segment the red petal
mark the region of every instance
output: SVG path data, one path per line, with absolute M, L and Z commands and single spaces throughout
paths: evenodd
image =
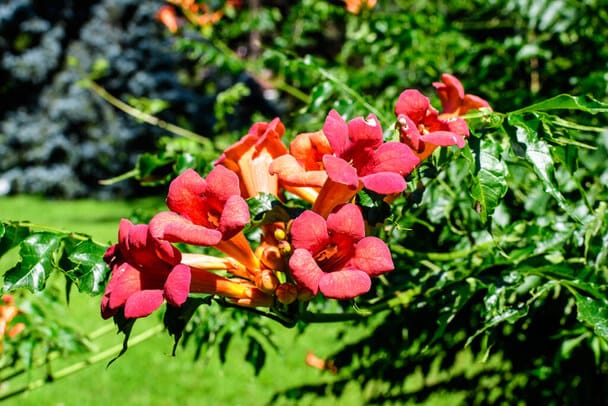
M 170 266 L 173 266 L 180 263 L 182 256 L 180 251 L 169 242 L 158 239 L 155 239 L 149 232 L 149 240 L 151 240 L 148 246 L 153 246 L 155 252 L 159 259 L 166 263 Z
M 294 248 L 302 248 L 310 251 L 314 253 L 316 252 L 329 243 L 329 237 L 327 229 L 327 225 L 325 219 L 317 213 L 308 210 L 299 215 L 292 223 L 290 231 L 292 244 Z
M 401 93 L 395 107 L 395 115 L 403 114 L 408 116 L 416 123 L 422 122 L 430 105 L 430 100 L 416 89 L 407 89 Z
M 365 237 L 357 243 L 353 260 L 354 265 L 371 277 L 379 275 L 386 272 L 394 270 L 394 266 L 389 248 L 383 241 L 376 237 Z
M 356 204 L 344 204 L 328 216 L 327 221 L 327 230 L 333 235 L 337 235 L 338 238 L 347 238 L 354 242 L 358 241 L 365 236 L 365 225 L 361 211 Z
M 181 306 L 186 300 L 189 294 L 191 279 L 191 273 L 189 267 L 182 264 L 180 264 L 175 266 L 167 278 L 164 287 L 164 296 L 168 303 L 175 306 Z
M 365 188 L 380 194 L 388 194 L 399 193 L 405 190 L 407 186 L 403 176 L 392 172 L 379 172 L 381 173 L 371 174 L 360 178 Z
M 460 110 L 462 102 L 465 96 L 463 87 L 460 81 L 452 75 L 448 74 L 442 74 L 442 83 L 437 82 L 433 83 L 436 89 L 437 94 L 440 99 L 442 106 L 442 113 L 449 114 L 462 114 L 464 113 Z
M 376 149 L 383 141 L 383 135 L 381 126 L 376 117 L 372 113 L 365 119 L 359 117 L 352 119 L 348 124 L 348 131 L 351 141 L 358 150 L 364 148 L 369 148 Z
M 446 119 L 445 121 L 448 131 L 464 137 L 469 137 L 469 129 L 467 124 L 465 120 L 459 117 L 454 117 Z
M 309 251 L 305 249 L 300 248 L 295 250 L 290 258 L 289 263 L 293 278 L 295 279 L 298 284 L 310 290 L 314 296 L 319 292 L 319 281 L 324 273 L 319 267 Z
M 236 195 L 240 196 L 239 176 L 234 172 L 221 165 L 219 165 L 209 172 L 206 178 L 207 186 L 206 194 L 208 199 L 216 200 L 223 203 L 223 202 L 227 201 L 230 196 Z M 221 207 L 216 207 L 215 210 L 221 210 Z
M 124 263 L 113 270 L 110 281 L 106 289 L 106 293 L 109 293 L 109 299 L 107 303 L 109 309 L 117 309 L 124 305 L 130 296 L 131 296 L 142 289 L 141 272 L 127 263 Z
M 191 169 L 187 169 L 171 182 L 166 201 L 168 208 L 175 212 L 188 217 L 193 222 L 197 224 L 205 224 L 206 220 L 203 216 L 204 211 L 202 210 L 205 204 L 204 198 L 207 187 L 206 181 L 195 171 Z
M 398 121 L 400 128 L 400 141 L 410 147 L 415 151 L 420 151 L 420 138 L 421 136 L 416 123 L 413 122 L 411 118 L 406 115 L 402 114 L 398 116 Z
M 353 188 L 357 188 L 359 184 L 359 177 L 355 168 L 350 165 L 349 163 L 342 159 L 331 155 L 325 155 L 323 158 L 323 163 L 328 176 L 332 181 L 349 186 Z
M 451 146 L 456 145 L 460 148 L 464 147 L 466 143 L 463 137 L 456 134 L 452 132 L 444 131 L 437 131 L 428 134 L 422 137 L 424 142 L 439 146 Z
M 163 290 L 157 289 L 151 290 L 143 290 L 132 295 L 127 301 L 125 305 L 124 314 L 126 318 L 136 318 L 145 317 L 149 315 L 161 306 L 164 300 Z
M 319 289 L 324 296 L 328 298 L 343 300 L 353 298 L 369 291 L 371 287 L 371 281 L 369 276 L 364 272 L 357 270 L 342 270 L 323 274 L 319 282 Z
M 226 201 L 219 220 L 219 230 L 222 234 L 222 239 L 225 240 L 232 238 L 236 234 L 241 231 L 250 219 L 249 209 L 246 201 L 239 195 L 231 195 Z
M 323 133 L 327 138 L 334 152 L 337 156 L 341 156 L 345 154 L 350 147 L 349 130 L 347 123 L 344 120 L 333 108 L 328 115 L 323 126 Z
M 150 232 L 153 237 L 160 240 L 164 240 L 172 242 L 182 242 L 202 246 L 212 246 L 217 244 L 222 238 L 222 233 L 217 230 L 208 228 L 194 224 L 187 219 L 173 212 L 162 212 L 155 215 L 150 221 Z
M 412 172 L 419 164 L 420 160 L 414 153 L 410 147 L 400 142 L 388 142 L 381 145 L 373 154 L 370 160 L 370 165 L 359 171 L 359 175 L 366 175 L 370 173 L 389 172 L 393 172 L 405 177 Z

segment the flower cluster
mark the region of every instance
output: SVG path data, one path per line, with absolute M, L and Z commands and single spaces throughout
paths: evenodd
M 127 220 L 121 220 L 117 243 L 109 248 L 104 258 L 112 270 L 101 306 L 102 317 L 107 318 L 122 312 L 127 319 L 148 316 L 165 301 L 172 306 L 180 307 L 192 292 L 219 296 L 236 305 L 273 308 L 311 299 L 319 294 L 326 298 L 342 300 L 354 298 L 370 291 L 373 278 L 394 270 L 391 253 L 385 241 L 367 233 L 369 229 L 361 209 L 356 203 L 356 195 L 364 189 L 390 200 L 406 189 L 406 177 L 439 146 L 464 146 L 470 131 L 461 115 L 470 110 L 489 106 L 483 99 L 465 94 L 459 81 L 447 73 L 435 86 L 443 108 L 440 113 L 431 106 L 429 99 L 416 90 L 405 90 L 399 97 L 395 106 L 397 141 L 386 141 L 379 119 L 372 114 L 347 121 L 336 111 L 330 111 L 321 130 L 296 135 L 288 146 L 281 141 L 286 129 L 278 117 L 267 123 L 257 123 L 236 143 L 224 151 L 205 178 L 193 170 L 186 170 L 171 182 L 166 201 L 168 210 L 156 214 L 148 224 L 135 225 Z M 297 196 L 303 207 L 282 216 L 270 216 L 262 221 L 252 221 L 248 201 L 262 194 L 273 196 L 280 203 Z M 224 256 L 181 252 L 176 243 L 213 248 Z M 254 223 L 260 233 L 250 233 L 252 228 Z

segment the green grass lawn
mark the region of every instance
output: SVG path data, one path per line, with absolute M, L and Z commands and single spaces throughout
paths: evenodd
M 193 348 L 178 349 L 176 357 L 171 357 L 172 339 L 165 331 L 129 349 L 125 355 L 107 368 L 107 358 L 66 377 L 5 401 L 6 405 L 104 405 L 121 403 L 131 405 L 197 405 L 201 404 L 220 405 L 267 405 L 273 393 L 295 386 L 334 380 L 340 377 L 305 366 L 305 359 L 308 349 L 320 356 L 326 356 L 343 344 L 335 341 L 336 326 L 330 324 L 310 326 L 302 336 L 294 329 L 287 329 L 277 324 L 272 324 L 280 351 L 269 350 L 265 366 L 257 377 L 252 366 L 244 361 L 246 349 L 241 338 L 231 341 L 226 364 L 220 364 L 216 351 L 203 359 L 193 362 Z M 59 228 L 63 230 L 90 234 L 96 241 L 107 243 L 115 242 L 119 218 L 128 216 L 138 208 L 151 209 L 164 207 L 161 199 L 102 202 L 92 200 L 72 201 L 60 201 L 21 196 L 0 198 L 0 220 L 26 220 Z M 66 316 L 72 324 L 85 333 L 108 326 L 112 321 L 103 321 L 99 314 L 99 298 L 72 291 Z M 361 405 L 359 389 L 354 385 L 341 399 L 332 399 L 330 395 L 318 403 L 307 397 L 274 404 L 325 404 L 331 400 L 334 404 Z M 121 343 L 123 338 L 112 331 L 94 342 L 99 351 Z M 158 325 L 158 317 L 154 315 L 136 323 L 132 337 Z M 82 356 L 53 361 L 54 372 L 80 361 Z M 10 261 L 0 261 L 0 270 L 4 272 Z M 29 377 L 30 381 L 42 376 L 40 372 Z M 7 383 L 0 383 L 0 392 L 6 387 Z

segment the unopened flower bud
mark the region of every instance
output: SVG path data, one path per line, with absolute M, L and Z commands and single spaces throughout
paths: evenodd
M 312 291 L 306 288 L 302 287 L 298 287 L 298 298 L 296 298 L 300 301 L 307 301 L 311 300 L 315 296 Z
M 275 292 L 278 300 L 283 304 L 288 305 L 292 303 L 297 300 L 298 296 L 298 291 L 297 287 L 293 284 L 287 282 L 279 285 Z
M 277 241 L 281 241 L 285 240 L 286 236 L 286 234 L 284 230 L 280 228 L 276 228 L 274 231 L 274 237 Z
M 275 246 L 267 246 L 259 250 L 256 250 L 256 253 L 259 257 L 261 261 L 267 268 L 272 269 L 281 269 L 283 266 L 283 262 L 281 252 L 279 248 Z
M 271 293 L 275 291 L 279 285 L 279 281 L 277 277 L 274 272 L 268 269 L 264 269 L 256 275 L 256 279 L 255 282 L 257 287 L 264 292 Z
M 282 256 L 286 256 L 290 255 L 292 251 L 292 247 L 290 243 L 288 241 L 284 240 L 278 242 L 278 248 Z

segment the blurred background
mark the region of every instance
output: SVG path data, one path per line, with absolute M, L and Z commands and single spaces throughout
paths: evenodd
M 466 88 L 488 99 L 497 111 L 510 111 L 533 101 L 566 92 L 606 100 L 608 79 L 607 11 L 603 1 L 535 1 L 513 0 L 471 1 L 382 1 L 370 11 L 363 1 L 357 14 L 348 12 L 343 1 L 238 1 L 217 23 L 182 27 L 179 35 L 172 35 L 156 16 L 160 8 L 168 3 L 158 0 L 43 1 L 27 0 L 3 0 L 0 14 L 0 195 L 24 193 L 70 198 L 86 196 L 100 198 L 139 196 L 150 192 L 129 181 L 101 187 L 98 181 L 120 175 L 132 169 L 139 154 L 156 150 L 164 129 L 142 123 L 109 104 L 81 82 L 92 75 L 107 92 L 167 121 L 211 138 L 229 132 L 244 133 L 255 118 L 268 120 L 279 114 L 295 130 L 303 123 L 314 123 L 331 103 L 347 108 L 352 98 L 313 69 L 307 69 L 304 58 L 389 112 L 397 94 L 406 87 L 428 88 L 445 71 L 462 79 Z M 218 96 L 238 83 L 245 85 L 232 92 L 232 110 L 218 114 Z M 223 8 L 226 1 L 207 2 L 208 12 Z M 296 88 L 296 94 L 281 84 Z

